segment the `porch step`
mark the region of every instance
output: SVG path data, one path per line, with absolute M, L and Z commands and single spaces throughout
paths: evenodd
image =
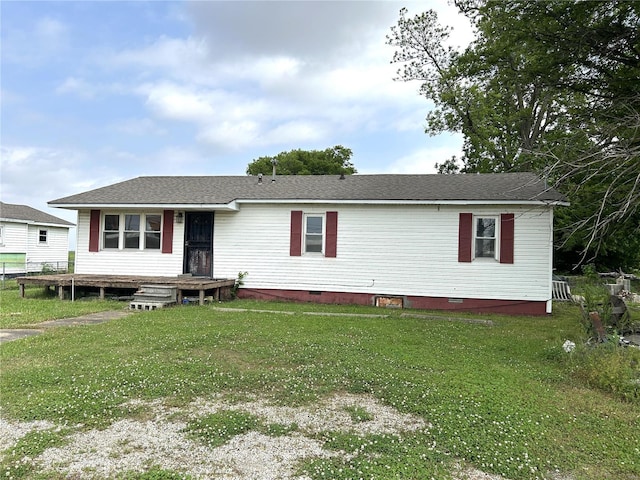
M 177 287 L 169 285 L 141 285 L 138 291 L 135 292 L 133 300 L 130 304 L 130 309 L 135 310 L 152 310 L 170 305 L 175 304 L 177 300 Z
M 134 295 L 133 301 L 144 302 L 166 302 L 175 303 L 176 299 L 175 297 L 163 294 L 139 294 L 137 291 Z
M 135 295 L 161 296 L 165 296 L 173 298 L 174 302 L 177 297 L 177 287 L 170 285 L 141 285 Z

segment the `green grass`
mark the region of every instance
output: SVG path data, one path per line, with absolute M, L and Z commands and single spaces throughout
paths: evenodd
M 233 302 L 221 306 L 290 311 L 294 314 L 218 311 L 208 306 L 180 307 L 141 313 L 95 326 L 51 330 L 37 336 L 3 345 L 0 349 L 0 403 L 4 416 L 22 420 L 46 419 L 62 425 L 104 426 L 135 413 L 121 405 L 131 399 L 163 399 L 179 406 L 197 397 L 219 393 L 240 398 L 251 393 L 287 406 L 306 405 L 334 392 L 367 393 L 402 412 L 420 416 L 433 426 L 425 431 L 404 434 L 359 436 L 325 431 L 317 436 L 326 448 L 356 452 L 348 459 L 311 459 L 299 468 L 313 478 L 444 478 L 456 460 L 514 480 L 547 476 L 556 470 L 579 479 L 640 478 L 640 417 L 639 398 L 604 389 L 576 371 L 574 360 L 560 348 L 566 338 L 579 343 L 583 337 L 579 309 L 570 305 L 556 305 L 553 317 L 482 316 L 493 321 L 493 326 L 451 321 L 446 313 L 423 312 L 443 319 L 401 317 L 402 311 L 355 307 Z M 235 412 L 223 412 L 190 424 L 188 428 L 206 442 L 219 442 L 238 431 L 250 429 L 284 434 L 296 426 L 260 425 L 252 416 L 236 417 Z M 330 315 L 301 315 L 307 312 L 389 314 L 385 318 Z M 348 414 L 367 422 L 367 410 L 353 408 Z M 134 478 L 172 478 L 173 472 L 156 471 L 157 476 Z M 617 371 L 615 385 L 629 380 Z M 64 304 L 56 299 L 34 301 Z M 635 356 L 625 359 L 633 368 Z
M 126 304 L 116 301 L 92 299 L 80 299 L 74 302 L 67 300 L 59 300 L 55 291 L 47 291 L 42 287 L 27 287 L 25 298 L 20 298 L 17 284 L 13 281 L 8 281 L 4 289 L 0 289 L 0 328 L 25 328 L 32 327 L 41 322 L 48 320 L 73 317 L 108 310 L 117 310 L 126 308 Z

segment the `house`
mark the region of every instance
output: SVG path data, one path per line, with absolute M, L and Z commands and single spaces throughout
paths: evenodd
M 534 314 L 551 312 L 553 244 L 553 207 L 568 204 L 564 196 L 549 188 L 533 173 L 464 175 L 371 175 L 325 176 L 159 176 L 141 177 L 49 202 L 50 206 L 78 210 L 76 269 L 77 273 L 167 276 L 186 274 L 231 279 L 246 271 L 239 295 L 244 297 L 336 303 L 387 304 L 424 308 Z
M 0 275 L 7 276 L 49 270 L 68 270 L 69 230 L 75 224 L 28 206 L 0 202 Z

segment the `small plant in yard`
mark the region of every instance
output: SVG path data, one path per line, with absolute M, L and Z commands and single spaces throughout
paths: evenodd
M 255 429 L 259 426 L 259 421 L 257 417 L 245 412 L 230 410 L 223 410 L 189 422 L 186 429 L 193 437 L 202 440 L 210 447 L 216 447 L 222 445 L 235 436 L 243 434 Z
M 151 469 L 145 472 L 127 472 L 117 477 L 117 480 L 192 480 L 191 476 L 155 467 L 152 467 Z
M 602 325 L 606 327 L 611 325 L 611 312 L 610 295 L 606 288 L 600 284 L 595 285 L 590 284 L 584 286 L 584 301 L 582 318 L 586 334 L 591 338 L 598 338 L 598 332 L 596 332 L 592 321 L 589 315 L 593 312 L 597 313 L 602 323 Z
M 373 415 L 368 412 L 365 408 L 355 405 L 351 406 L 347 406 L 343 409 L 351 416 L 351 420 L 355 423 L 365 422 L 373 420 Z
M 607 342 L 595 345 L 579 345 L 567 356 L 566 361 L 569 369 L 575 377 L 581 380 L 587 385 L 612 394 L 627 401 L 640 404 L 640 349 L 631 347 L 627 348 L 619 346 L 617 336 L 612 336 Z
M 271 423 L 266 425 L 261 428 L 261 431 L 265 434 L 272 437 L 277 437 L 289 435 L 291 433 L 297 431 L 299 427 L 296 423 L 286 424 L 275 423 Z
M 237 297 L 237 293 L 244 283 L 244 279 L 248 274 L 248 272 L 239 272 L 236 281 L 231 289 L 231 297 L 235 299 Z

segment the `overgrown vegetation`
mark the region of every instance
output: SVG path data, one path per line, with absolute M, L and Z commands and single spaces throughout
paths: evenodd
M 546 478 L 556 471 L 576 479 L 633 478 L 640 476 L 640 432 L 631 426 L 639 422 L 638 350 L 606 348 L 565 353 L 561 346 L 567 338 L 581 346 L 585 338 L 578 306 L 556 304 L 552 318 L 489 316 L 494 325 L 449 321 L 450 315 L 429 311 L 429 318 L 400 317 L 403 311 L 356 307 L 235 301 L 225 307 L 256 308 L 264 312 L 217 310 L 211 307 L 174 308 L 134 314 L 125 319 L 88 327 L 55 329 L 38 336 L 2 345 L 0 383 L 2 416 L 19 420 L 48 420 L 58 425 L 106 426 L 119 419 L 141 414 L 123 404 L 133 399 L 159 399 L 180 406 L 198 397 L 220 394 L 244 399 L 248 393 L 287 406 L 311 404 L 334 392 L 365 393 L 400 411 L 422 417 L 431 428 L 412 433 L 356 436 L 337 432 L 322 432 L 317 437 L 327 450 L 344 450 L 352 456 L 309 460 L 299 468 L 312 478 L 446 478 L 457 462 L 512 479 Z M 227 410 L 192 421 L 186 428 L 213 447 L 244 431 L 256 430 L 273 436 L 296 432 L 296 425 L 263 425 L 251 415 Z M 3 453 L 1 476 L 14 471 L 48 445 L 64 441 L 64 434 L 55 434 L 49 441 L 28 437 L 20 441 L 34 446 Z M 180 473 L 157 469 L 123 478 L 184 478 Z M 369 411 L 355 405 L 347 412 L 362 423 L 368 421 Z M 26 469 L 18 478 L 37 478 L 38 472 Z M 59 306 L 72 303 L 55 300 L 32 299 Z M 317 315 L 301 315 L 300 311 L 315 311 Z M 289 314 L 263 310 L 289 310 Z M 27 304 L 20 299 L 12 308 Z

